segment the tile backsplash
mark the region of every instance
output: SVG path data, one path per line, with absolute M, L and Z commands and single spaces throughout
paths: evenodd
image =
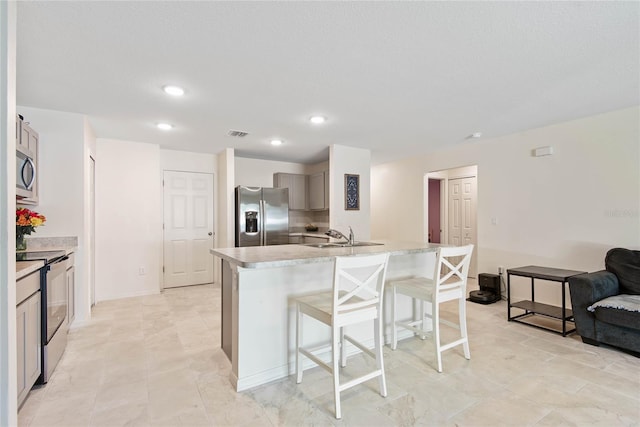
M 305 225 L 310 223 L 314 224 L 319 228 L 318 232 L 323 232 L 329 229 L 329 210 L 323 211 L 289 211 L 289 228 L 290 232 L 301 232 L 305 231 Z
M 65 237 L 30 237 L 26 238 L 28 250 L 47 249 L 52 248 L 63 248 L 78 247 L 78 236 L 67 236 Z

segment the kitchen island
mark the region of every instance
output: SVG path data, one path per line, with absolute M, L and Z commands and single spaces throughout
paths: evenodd
M 435 260 L 435 252 L 440 245 L 412 242 L 378 241 L 379 245 L 351 247 L 329 247 L 321 248 L 310 245 L 283 245 L 252 247 L 210 249 L 211 253 L 222 260 L 222 348 L 232 363 L 231 381 L 238 392 L 290 375 L 295 369 L 295 298 L 304 294 L 331 288 L 333 277 L 333 259 L 337 256 L 354 256 L 388 252 L 390 256 L 386 279 L 401 278 L 417 274 L 432 276 Z M 325 325 L 312 323 L 308 320 L 305 324 L 305 344 L 321 344 L 329 341 L 330 331 Z M 368 324 L 352 326 L 350 334 L 373 348 L 373 333 Z M 398 305 L 398 319 L 413 319 L 415 309 L 408 299 L 402 299 Z M 390 338 L 390 299 L 386 298 L 383 319 L 386 325 L 384 335 Z M 348 347 L 348 351 L 355 352 L 360 350 Z M 405 337 L 411 333 L 405 330 Z M 326 360 L 330 357 L 327 351 Z

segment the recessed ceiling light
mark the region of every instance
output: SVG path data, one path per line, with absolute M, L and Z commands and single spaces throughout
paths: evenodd
M 271 145 L 276 146 L 282 145 L 283 143 L 283 141 L 279 139 L 274 139 L 270 141 Z
M 168 123 L 158 123 L 157 126 L 160 129 L 166 131 L 171 130 L 173 127 L 174 126 Z
M 309 120 L 311 123 L 316 124 L 321 124 L 326 122 L 326 117 L 322 116 L 312 116 Z
M 172 85 L 167 85 L 163 87 L 164 92 L 170 95 L 175 96 L 180 96 L 184 95 L 184 89 L 180 87 Z
M 481 132 L 476 132 L 472 134 L 471 133 L 471 138 L 479 138 L 483 135 L 482 134 Z

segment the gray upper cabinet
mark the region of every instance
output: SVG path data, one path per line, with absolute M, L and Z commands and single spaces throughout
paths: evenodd
M 307 195 L 307 175 L 300 174 L 274 173 L 274 187 L 279 188 L 289 188 L 289 210 L 308 210 Z
M 27 148 L 33 155 L 37 157 L 38 149 L 39 137 L 38 133 L 27 124 L 22 122 L 21 129 L 21 146 Z
M 26 145 L 26 146 L 22 144 L 22 121 L 17 115 L 16 117 L 16 148 L 18 149 L 23 148 L 28 149 L 28 140 L 27 138 Z
M 323 171 L 311 175 L 280 173 L 274 173 L 274 188 L 289 188 L 289 210 L 324 210 L 329 209 L 329 175 L 328 171 Z
M 27 154 L 32 159 L 35 164 L 35 183 L 33 187 L 32 195 L 28 198 L 17 198 L 17 203 L 24 205 L 38 205 L 38 166 L 39 134 L 34 129 L 29 126 L 29 123 L 22 120 L 17 116 L 16 119 L 16 148 L 17 150 Z
M 329 175 L 324 171 L 313 174 L 309 176 L 309 209 L 314 210 L 323 210 L 328 208 L 328 197 L 326 197 L 326 181 L 325 177 Z

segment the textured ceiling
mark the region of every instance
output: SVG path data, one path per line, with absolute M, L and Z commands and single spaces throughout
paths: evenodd
M 640 104 L 640 2 L 172 2 L 18 1 L 17 105 L 87 114 L 97 137 L 156 143 L 165 148 L 214 153 L 231 146 L 242 156 L 311 163 L 328 158 L 328 145 L 338 144 L 371 149 L 374 164 L 469 142 L 468 135 L 478 131 L 488 138 Z M 160 90 L 164 84 L 178 84 L 188 91 L 182 98 L 170 98 Z M 311 126 L 307 120 L 313 114 L 326 115 L 329 121 L 323 126 Z M 170 133 L 157 130 L 154 125 L 162 120 L 176 125 Z M 230 128 L 250 133 L 242 139 L 226 136 Z M 286 144 L 272 148 L 267 141 L 278 136 Z

